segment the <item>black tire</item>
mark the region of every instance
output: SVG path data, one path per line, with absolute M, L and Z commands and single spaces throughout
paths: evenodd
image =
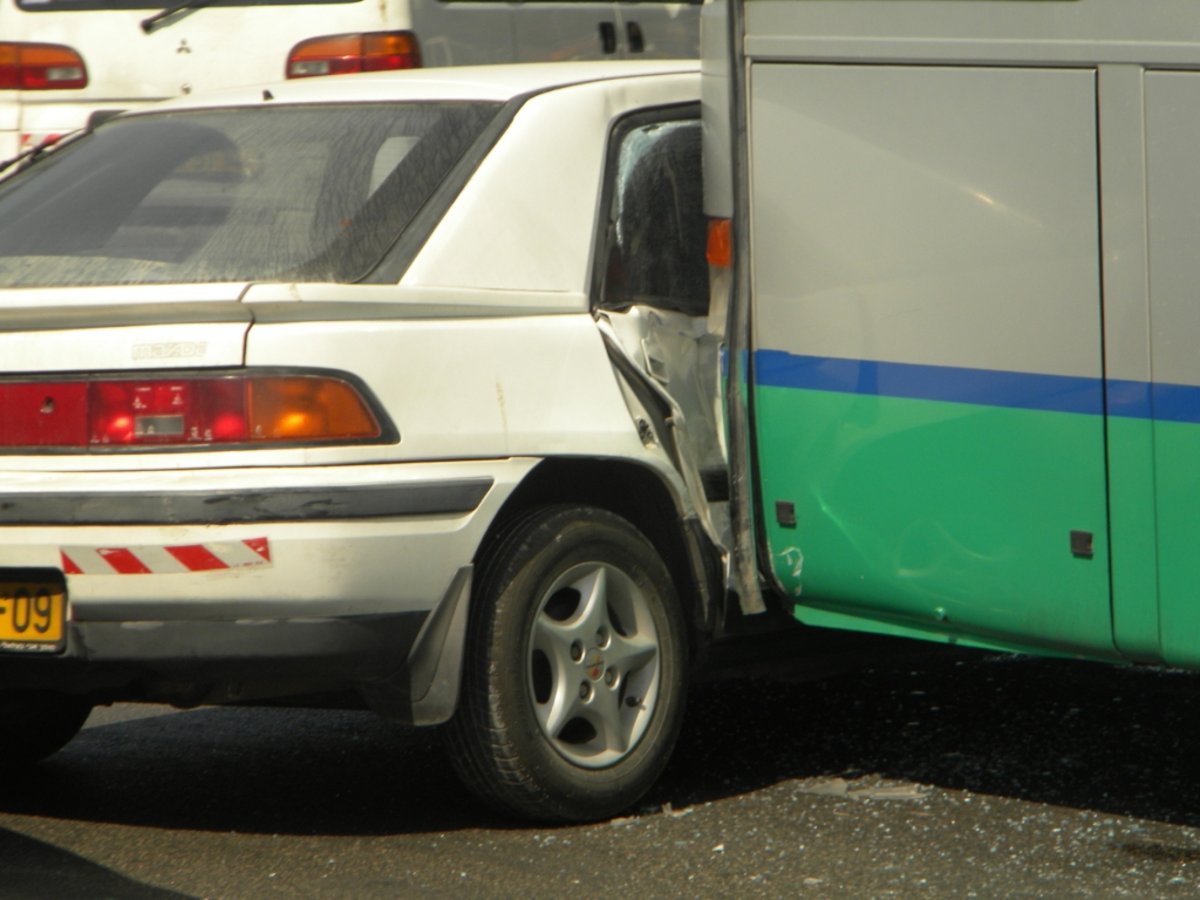
M 0 763 L 23 765 L 31 764 L 47 757 L 63 747 L 80 731 L 92 709 L 92 704 L 82 698 L 48 691 L 0 691 Z
M 687 648 L 684 622 L 670 575 L 649 541 L 626 520 L 603 510 L 584 506 L 542 507 L 511 524 L 478 569 L 470 614 L 460 705 L 447 730 L 454 764 L 465 784 L 492 806 L 518 817 L 554 821 L 587 821 L 612 816 L 633 804 L 651 787 L 668 761 L 679 731 L 685 705 Z M 585 604 L 587 592 L 596 602 Z

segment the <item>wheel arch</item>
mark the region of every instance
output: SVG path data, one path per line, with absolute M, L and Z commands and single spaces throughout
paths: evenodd
M 485 534 L 474 559 L 477 565 L 508 526 L 530 510 L 559 503 L 578 503 L 602 508 L 629 521 L 647 538 L 661 556 L 671 576 L 689 628 L 689 642 L 692 660 L 696 660 L 721 616 L 719 587 L 723 582 L 719 557 L 695 516 L 684 512 L 664 480 L 649 468 L 626 460 L 590 458 L 548 458 L 539 463 L 510 495 Z

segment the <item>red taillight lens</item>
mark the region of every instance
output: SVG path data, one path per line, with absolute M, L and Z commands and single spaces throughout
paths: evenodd
M 0 89 L 33 90 L 83 89 L 88 83 L 87 69 L 80 54 L 71 48 L 62 45 L 0 41 Z
M 238 378 L 221 379 L 149 381 L 123 381 L 95 382 L 89 385 L 88 436 L 91 445 L 161 445 L 166 444 L 240 442 L 249 438 L 244 386 Z
M 421 55 L 416 35 L 407 31 L 399 31 L 325 36 L 304 41 L 294 47 L 287 57 L 286 78 L 294 78 L 413 68 L 421 67 Z
M 44 381 L 0 384 L 0 447 L 105 448 L 373 440 L 383 436 L 383 428 L 358 390 L 348 382 L 327 375 L 251 375 L 155 377 L 132 379 Z

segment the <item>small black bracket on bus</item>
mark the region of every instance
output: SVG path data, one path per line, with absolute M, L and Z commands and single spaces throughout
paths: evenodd
M 1091 559 L 1094 555 L 1094 540 L 1093 533 L 1089 531 L 1075 530 L 1070 531 L 1070 544 L 1072 555 L 1078 558 L 1084 558 Z

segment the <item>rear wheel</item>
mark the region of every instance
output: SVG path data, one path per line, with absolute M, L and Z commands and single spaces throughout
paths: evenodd
M 567 506 L 543 508 L 514 523 L 482 565 L 473 598 L 460 706 L 449 728 L 455 764 L 466 783 L 492 805 L 527 818 L 582 821 L 614 815 L 644 795 L 665 766 L 680 728 L 685 696 L 686 641 L 680 609 L 669 573 L 648 540 L 626 520 L 596 507 Z
M 31 764 L 51 755 L 70 741 L 81 730 L 93 706 L 83 698 L 47 691 L 2 691 L 0 695 L 0 762 L 12 764 Z

